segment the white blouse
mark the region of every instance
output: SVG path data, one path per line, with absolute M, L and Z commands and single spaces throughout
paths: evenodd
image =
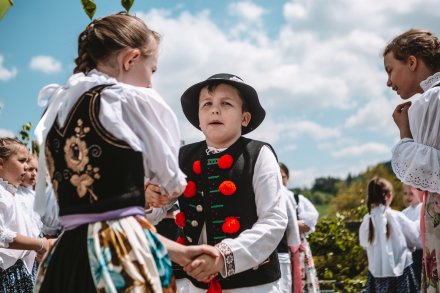
M 81 95 L 88 90 L 95 86 L 105 84 L 114 84 L 102 90 L 99 118 L 100 122 L 110 134 L 126 142 L 136 151 L 142 152 L 144 169 L 146 181 L 161 185 L 164 194 L 181 194 L 186 186 L 185 176 L 179 168 L 177 157 L 180 146 L 180 133 L 176 116 L 158 93 L 150 88 L 138 87 L 123 83 L 96 70 L 93 70 L 86 75 L 79 73 L 72 75 L 64 85 L 51 84 L 42 89 L 39 96 L 40 105 L 44 103 L 41 97 L 50 96 L 46 112 L 35 129 L 35 134 L 40 146 L 39 170 L 43 175 L 45 172 L 44 145 L 47 134 L 54 122 L 63 126 L 70 111 Z M 37 198 L 35 208 L 40 214 L 44 214 L 45 202 L 45 188 L 46 184 L 44 176 L 39 176 L 39 181 L 37 185 Z
M 397 177 L 403 182 L 411 186 L 432 192 L 440 193 L 440 107 L 440 86 L 434 86 L 440 83 L 440 72 L 437 72 L 424 81 L 420 84 L 424 92 L 411 106 L 409 110 L 409 114 L 410 130 L 414 139 L 404 138 L 392 149 L 392 167 Z
M 287 242 L 288 246 L 299 246 L 301 241 L 300 238 L 299 228 L 297 218 L 297 205 L 294 196 L 293 192 L 288 189 L 284 186 L 282 186 L 283 192 L 282 197 L 284 198 L 286 205 L 286 210 L 288 221 L 286 230 Z
M 28 250 L 8 249 L 9 245 L 18 234 L 35 238 L 37 238 L 38 234 L 35 230 L 34 224 L 32 220 L 28 215 L 25 202 L 15 193 L 16 189 L 5 181 L 0 178 L 0 268 L 5 270 L 12 266 L 20 259 L 23 261 L 28 271 L 31 272 L 33 267 L 34 261 L 36 256 L 36 252 L 32 250 Z
M 416 226 L 416 223 L 408 219 L 402 212 L 391 209 L 383 205 L 381 205 L 372 209 L 370 214 L 365 215 L 361 224 L 359 231 L 359 235 L 360 245 L 366 249 L 368 258 L 368 268 L 371 274 L 376 278 L 401 276 L 405 268 L 412 264 L 412 256 L 409 248 L 413 248 L 418 238 L 420 238 L 420 233 Z M 371 218 L 374 229 L 374 238 L 372 243 L 368 243 L 369 223 Z M 386 233 L 386 226 L 389 222 L 390 232 L 390 236 L 387 240 Z
M 299 193 L 298 214 L 298 218 L 303 221 L 305 225 L 307 225 L 310 229 L 311 230 L 304 234 L 309 234 L 315 231 L 315 227 L 318 221 L 319 215 L 319 213 L 311 201 L 304 196 L 300 194 Z
M 39 214 L 34 211 L 35 191 L 31 188 L 29 187 L 19 186 L 16 195 L 18 199 L 20 199 L 21 204 L 25 210 L 26 211 L 26 215 L 32 222 L 34 230 L 33 234 L 38 235 L 40 235 L 43 224 L 41 221 L 41 218 Z
M 403 210 L 402 209 L 402 213 L 415 223 L 418 230 L 420 233 L 420 221 L 421 213 L 422 203 L 418 203 L 415 207 L 411 205 Z M 422 242 L 421 236 L 416 242 L 416 248 L 418 249 L 423 249 Z

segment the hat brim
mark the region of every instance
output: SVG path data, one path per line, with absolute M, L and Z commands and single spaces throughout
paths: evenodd
M 245 100 L 247 107 L 247 111 L 251 113 L 251 119 L 247 127 L 242 127 L 242 135 L 249 133 L 258 127 L 264 119 L 266 114 L 259 101 L 258 94 L 254 88 L 242 82 L 224 79 L 209 79 L 193 85 L 186 90 L 181 97 L 181 103 L 184 114 L 190 123 L 195 127 L 200 130 L 200 124 L 198 115 L 199 109 L 199 98 L 200 92 L 205 86 L 214 81 L 218 81 L 220 83 L 228 84 L 238 89 Z

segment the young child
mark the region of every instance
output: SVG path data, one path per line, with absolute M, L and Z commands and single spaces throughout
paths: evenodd
M 412 29 L 392 39 L 383 52 L 385 69 L 388 74 L 387 86 L 395 90 L 400 97 L 405 100 L 417 94 L 421 94 L 419 98 L 411 104 L 411 102 L 406 102 L 397 106 L 393 114 L 394 120 L 399 129 L 401 139 L 393 149 L 392 166 L 397 177 L 404 183 L 427 192 L 425 197 L 421 221 L 422 238 L 424 250 L 424 258 L 422 291 L 437 292 L 440 288 L 438 273 L 440 269 L 440 242 L 440 209 L 438 204 L 440 196 L 440 117 L 439 113 L 440 105 L 440 42 L 437 36 L 426 30 Z
M 300 235 L 300 245 L 297 249 L 291 250 L 292 254 L 293 276 L 293 293 L 302 292 L 320 292 L 319 283 L 314 263 L 311 249 L 307 239 L 308 236 L 315 231 L 315 227 L 317 223 L 319 215 L 318 211 L 310 200 L 300 194 L 292 194 L 297 208 L 296 212 L 298 218 L 297 222 Z M 289 179 L 289 169 L 284 164 L 280 164 L 280 169 L 284 184 L 286 185 Z
M 28 159 L 28 152 L 25 146 L 18 140 L 14 138 L 0 138 L 0 292 L 33 292 L 35 278 L 37 267 L 35 260 L 36 257 L 41 257 L 49 247 L 49 241 L 45 238 L 39 238 L 32 221 L 17 194 L 17 189 L 22 182 L 28 167 L 27 163 Z
M 199 281 L 208 281 L 213 274 L 221 273 L 210 282 L 210 292 L 253 292 L 278 292 L 278 280 L 281 275 L 276 249 L 286 228 L 287 216 L 282 199 L 282 184 L 277 160 L 271 147 L 266 143 L 249 139 L 242 136 L 257 128 L 265 117 L 265 112 L 259 102 L 257 92 L 236 75 L 221 73 L 213 76 L 188 88 L 181 97 L 183 112 L 191 124 L 203 132 L 206 140 L 181 147 L 179 156 L 180 166 L 187 176 L 188 184 L 183 195 L 179 197 L 180 213 L 176 215 L 176 221 L 182 232 L 178 241 L 191 245 L 202 243 L 213 245 L 221 252 L 221 256 L 217 258 L 202 256 L 186 267 L 185 271 L 192 277 L 188 279 L 180 280 L 178 286 L 188 292 L 205 292 L 209 284 Z
M 364 217 L 359 230 L 360 245 L 366 249 L 368 258 L 368 271 L 366 287 L 366 292 L 378 292 L 376 293 L 399 292 L 406 293 L 418 292 L 419 288 L 412 266 L 412 260 L 410 248 L 414 247 L 416 241 L 420 234 L 417 229 L 415 223 L 410 220 L 401 212 L 394 210 L 389 207 L 393 198 L 393 188 L 390 182 L 382 178 L 374 177 L 368 184 L 367 203 L 368 213 Z
M 289 177 L 289 171 L 287 167 L 284 163 L 280 162 L 279 163 L 283 186 L 283 195 L 282 199 L 285 201 L 288 220 L 287 227 L 283 238 L 277 248 L 281 272 L 281 277 L 279 281 L 279 286 L 280 292 L 286 293 L 295 292 L 295 286 L 298 282 L 302 284 L 301 269 L 298 252 L 301 243 L 299 229 L 297 211 L 297 206 L 293 192 L 288 189 L 287 188 Z M 300 291 L 296 292 L 302 292 L 302 286 Z M 297 260 L 295 257 L 297 255 Z
M 420 230 L 420 221 L 421 209 L 422 205 L 421 201 L 423 197 L 423 192 L 413 187 L 403 183 L 403 202 L 408 207 L 401 211 L 406 216 L 415 223 Z M 422 266 L 423 248 L 421 238 L 418 238 L 415 244 L 415 248 L 412 253 L 413 263 L 413 267 L 418 283 L 421 283 Z
M 43 89 L 39 96 L 50 96 L 50 102 L 35 132 L 40 145 L 41 155 L 39 170 L 45 174 L 45 157 L 51 182 L 59 204 L 60 221 L 64 230 L 54 246 L 41 264 L 36 285 L 37 292 L 114 292 L 118 291 L 143 292 L 175 292 L 175 287 L 170 260 L 162 244 L 153 232 L 153 227 L 145 218 L 145 201 L 144 180 L 160 188 L 162 194 L 171 196 L 182 193 L 186 184 L 184 175 L 179 168 L 177 158 L 180 141 L 180 135 L 175 115 L 157 92 L 152 89 L 152 74 L 156 71 L 159 41 L 159 35 L 147 27 L 141 19 L 127 14 L 116 14 L 97 19 L 90 23 L 79 36 L 78 53 L 74 73 L 64 85 L 51 85 Z M 166 245 L 171 259 L 182 265 L 187 264 L 194 256 L 205 252 L 199 247 L 188 248 L 168 240 Z M 44 212 L 45 198 L 45 184 L 44 179 L 38 181 L 36 208 L 40 213 Z

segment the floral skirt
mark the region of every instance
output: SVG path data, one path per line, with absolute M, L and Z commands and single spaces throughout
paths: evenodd
M 65 231 L 40 265 L 35 288 L 35 292 L 157 292 L 176 292 L 175 280 L 172 274 L 172 267 L 165 248 L 152 231 L 155 229 L 144 217 L 129 217 L 116 220 L 99 222 L 81 226 L 73 230 Z
M 422 272 L 422 292 L 440 292 L 440 281 L 439 277 L 440 263 L 438 260 L 440 259 L 440 194 L 428 192 L 425 200 L 424 211 L 425 226 L 424 228 L 425 232 L 423 265 Z
M 412 266 L 407 266 L 404 270 L 402 275 L 397 277 L 393 277 L 375 278 L 368 270 L 367 276 L 367 280 L 365 293 L 415 293 L 420 292 L 420 288 L 413 270 Z
M 310 246 L 306 238 L 302 236 L 301 239 L 301 244 L 299 249 L 299 253 L 301 266 L 302 284 L 303 288 L 302 292 L 316 293 L 320 292 L 319 283 L 316 271 Z
M 19 259 L 14 265 L 5 270 L 0 268 L 0 293 L 29 293 L 33 292 L 35 277 L 37 272 L 38 266 L 37 262 L 34 262 L 33 271 L 30 273 L 21 259 Z

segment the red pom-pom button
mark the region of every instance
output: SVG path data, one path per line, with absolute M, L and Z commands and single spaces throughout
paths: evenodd
M 188 181 L 184 192 L 183 193 L 184 197 L 190 198 L 196 195 L 196 191 L 197 191 L 195 182 L 191 181 Z
M 222 156 L 221 156 L 218 161 L 218 165 L 220 169 L 228 169 L 232 167 L 233 161 L 233 157 L 231 155 L 227 154 L 226 154 Z
M 180 212 L 176 214 L 175 222 L 178 227 L 185 227 L 186 225 L 186 217 L 184 213 L 182 212 Z
M 234 194 L 236 190 L 236 186 L 234 182 L 227 180 L 221 183 L 219 187 L 219 191 L 224 195 L 226 196 L 230 196 Z
M 176 241 L 178 243 L 184 245 L 186 245 L 186 239 L 183 237 L 178 237 Z
M 225 221 L 222 226 L 222 231 L 226 234 L 233 234 L 239 231 L 240 227 L 240 224 L 237 218 L 235 217 L 227 217 L 225 220 Z
M 193 170 L 195 174 L 200 175 L 201 173 L 201 164 L 200 160 L 198 160 L 194 162 L 193 165 Z

